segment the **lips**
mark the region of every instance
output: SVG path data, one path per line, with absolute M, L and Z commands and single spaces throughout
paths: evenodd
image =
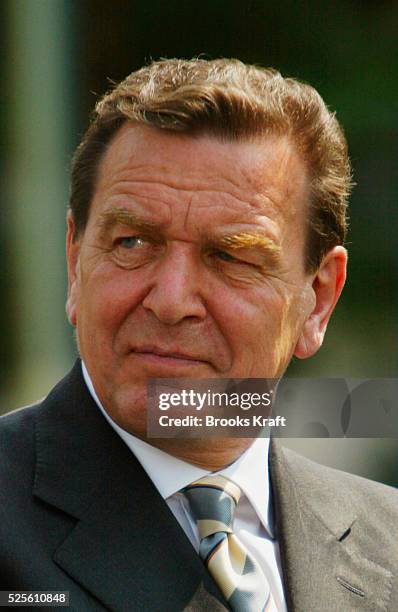
M 199 363 L 208 363 L 208 360 L 204 359 L 200 356 L 188 353 L 156 346 L 148 345 L 138 346 L 132 349 L 133 353 L 144 356 L 147 355 L 148 357 L 152 356 L 166 359 L 174 360 L 184 362 L 189 361 Z

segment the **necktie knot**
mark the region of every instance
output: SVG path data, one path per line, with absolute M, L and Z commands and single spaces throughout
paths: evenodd
M 231 533 L 235 510 L 240 498 L 241 492 L 240 488 L 231 481 L 222 476 L 208 476 L 192 483 L 182 490 L 188 500 L 193 517 L 197 525 L 199 534 L 201 540 L 213 534 L 220 532 Z

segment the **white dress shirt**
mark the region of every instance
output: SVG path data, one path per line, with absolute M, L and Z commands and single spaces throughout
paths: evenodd
M 241 488 L 242 495 L 236 510 L 234 520 L 234 532 L 259 564 L 268 580 L 275 603 L 277 612 L 288 612 L 283 590 L 282 576 L 278 541 L 274 536 L 268 464 L 269 438 L 257 438 L 251 446 L 232 464 L 214 474 L 220 474 L 233 481 Z M 82 362 L 83 376 L 90 393 L 106 419 L 136 457 L 171 510 L 195 549 L 199 550 L 199 539 L 197 527 L 191 515 L 187 498 L 179 491 L 192 482 L 211 473 L 206 470 L 179 459 L 141 440 L 119 427 L 110 417 L 101 404 L 84 363 Z

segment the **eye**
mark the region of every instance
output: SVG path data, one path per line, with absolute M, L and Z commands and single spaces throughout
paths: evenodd
M 239 260 L 225 251 L 215 251 L 214 254 L 217 258 L 223 260 L 221 261 L 230 262 L 239 262 Z
M 126 249 L 132 249 L 135 247 L 139 246 L 143 246 L 144 242 L 141 238 L 134 236 L 125 236 L 127 237 L 120 238 L 118 242 L 118 244 L 122 247 Z
M 253 255 L 244 254 L 242 253 L 238 258 L 226 251 L 222 250 L 214 250 L 212 253 L 212 257 L 218 262 L 222 263 L 233 264 L 229 266 L 225 266 L 226 268 L 228 267 L 230 271 L 233 269 L 258 269 L 262 265 L 253 259 Z

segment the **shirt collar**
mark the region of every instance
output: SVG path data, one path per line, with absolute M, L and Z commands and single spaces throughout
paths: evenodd
M 89 391 L 95 402 L 111 426 L 119 435 L 136 457 L 164 499 L 166 499 L 194 481 L 209 474 L 210 472 L 173 456 L 149 444 L 127 432 L 111 419 L 99 400 L 84 362 L 82 360 L 82 371 L 84 379 Z M 249 500 L 265 529 L 273 537 L 272 505 L 270 495 L 270 483 L 268 466 L 269 446 L 270 438 L 257 438 L 249 448 L 232 464 L 216 472 L 232 480 L 238 485 Z

